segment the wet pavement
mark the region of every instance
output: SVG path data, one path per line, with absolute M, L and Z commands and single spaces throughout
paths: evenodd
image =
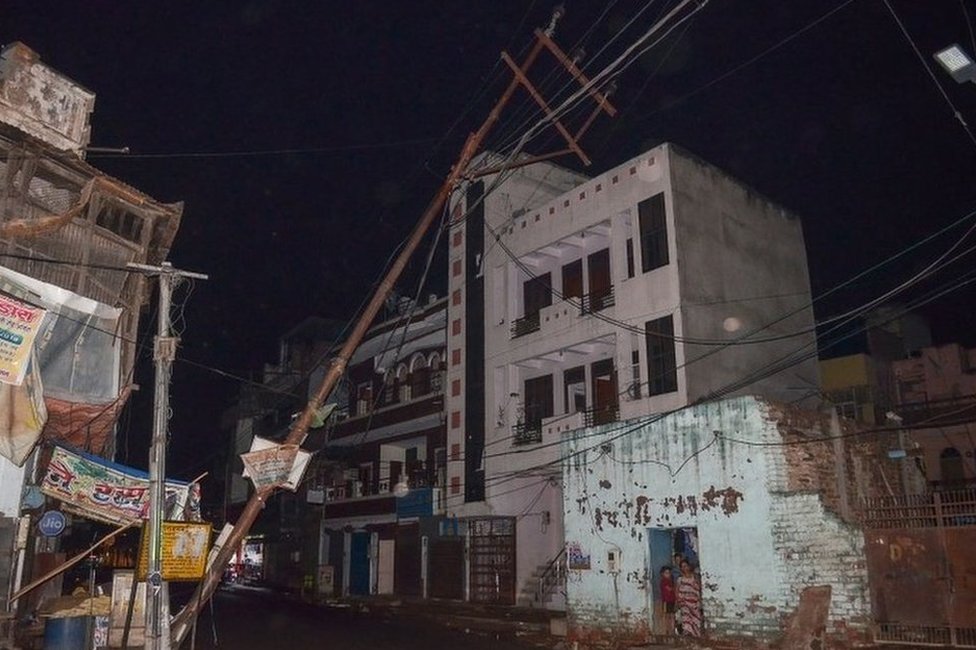
M 231 648 L 237 650 L 286 648 L 290 650 L 301 650 L 305 648 L 341 648 L 345 650 L 406 650 L 440 648 L 463 648 L 467 650 L 498 650 L 538 648 L 538 640 L 528 636 L 523 638 L 512 633 L 467 627 L 455 620 L 447 621 L 442 625 L 426 616 L 405 615 L 386 609 L 369 609 L 363 612 L 353 608 L 324 607 L 299 602 L 270 592 L 234 589 L 219 591 L 213 603 L 213 616 L 208 606 L 198 622 L 195 645 L 196 649 Z M 191 648 L 188 638 L 183 648 Z

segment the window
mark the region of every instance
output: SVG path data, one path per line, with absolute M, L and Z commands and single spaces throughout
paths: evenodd
M 523 316 L 512 323 L 512 337 L 515 338 L 540 330 L 540 310 L 552 304 L 551 273 L 545 274 L 525 281 L 523 285 Z
M 626 240 L 626 260 L 627 278 L 631 278 L 635 277 L 635 265 L 633 241 L 632 237 Z
M 392 404 L 398 402 L 398 392 L 396 389 L 396 372 L 394 368 L 389 368 L 384 375 L 383 386 L 380 395 L 380 401 L 382 405 Z
M 581 299 L 583 294 L 583 283 L 582 260 L 577 260 L 562 267 L 562 294 L 565 299 L 575 298 L 576 299 Z
M 635 341 L 631 354 L 631 382 L 628 388 L 628 396 L 632 399 L 639 399 L 642 395 L 642 388 L 640 374 L 640 355 Z M 633 335 L 633 339 L 637 339 L 637 335 Z
M 526 281 L 523 286 L 523 297 L 524 315 L 527 316 L 538 314 L 541 309 L 552 304 L 551 281 L 551 274 L 547 273 Z
M 516 431 L 515 444 L 527 444 L 541 441 L 542 420 L 553 416 L 553 383 L 552 374 L 526 380 L 524 384 L 524 413 L 521 425 Z
M 397 379 L 398 401 L 403 402 L 409 401 L 411 398 L 411 387 L 409 381 L 409 374 L 406 364 L 401 363 L 397 370 Z
M 609 249 L 603 249 L 590 254 L 587 259 L 588 275 L 588 294 L 584 304 L 585 311 L 590 312 L 600 311 L 614 304 L 611 278 Z
M 429 358 L 429 378 L 430 390 L 433 392 L 441 392 L 444 388 L 444 380 L 445 372 L 442 366 L 441 358 L 439 353 L 433 352 Z
M 373 388 L 371 383 L 361 383 L 357 389 L 357 415 L 366 415 L 372 407 L 373 396 Z
M 616 375 L 612 359 L 605 359 L 592 363 L 591 368 L 593 407 L 587 413 L 587 425 L 597 425 L 615 421 L 618 414 L 618 397 Z
M 638 204 L 642 272 L 646 272 L 669 264 L 668 245 L 664 194 L 660 193 L 654 196 L 644 200 Z
M 417 354 L 411 359 L 410 374 L 410 398 L 414 399 L 430 393 L 430 372 L 427 359 L 421 354 Z
M 962 454 L 954 447 L 946 447 L 940 454 L 939 465 L 940 463 L 940 480 L 944 483 L 962 483 L 965 479 L 965 469 Z
M 564 371 L 564 407 L 566 415 L 584 411 L 586 407 L 585 368 L 580 366 Z
M 648 372 L 648 395 L 652 396 L 677 391 L 677 374 L 674 338 L 673 319 L 671 315 L 645 323 Z

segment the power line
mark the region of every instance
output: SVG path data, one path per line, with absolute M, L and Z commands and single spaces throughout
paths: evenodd
M 841 4 L 777 42 L 753 57 L 737 65 L 699 87 L 674 99 L 643 116 L 642 121 L 646 121 L 657 114 L 668 110 L 728 78 L 760 60 L 821 23 L 854 2 L 854 0 L 845 0 Z
M 218 151 L 162 152 L 146 153 L 89 153 L 88 157 L 104 159 L 114 158 L 129 159 L 180 159 L 203 158 L 238 158 L 287 155 L 329 153 L 342 153 L 358 151 L 378 150 L 426 144 L 437 142 L 438 138 L 429 137 L 374 143 L 366 143 L 317 147 L 239 150 L 222 152 Z
M 604 436 L 615 431 L 623 431 L 607 440 L 603 440 L 592 448 L 618 439 L 649 424 L 684 410 L 724 397 L 733 392 L 817 356 L 818 350 L 802 354 L 799 358 L 791 356 L 809 347 L 802 346 L 787 356 L 791 357 L 785 365 L 778 360 L 751 374 L 714 391 L 692 403 L 667 411 L 628 421 L 617 427 L 607 430 L 599 430 L 581 437 L 591 437 Z M 976 270 L 966 275 L 974 277 L 960 279 L 950 286 L 934 293 L 890 316 L 884 322 L 890 322 L 923 305 L 951 292 L 976 281 Z M 507 482 L 511 477 L 546 468 L 570 459 L 576 454 L 571 454 L 525 469 L 490 478 L 499 482 Z M 564 441 L 558 440 L 547 444 L 530 446 L 520 449 L 485 455 L 485 459 L 536 452 L 541 449 L 562 445 Z M 867 329 L 868 325 L 863 325 L 837 338 L 821 349 L 827 349 Z
M 960 124 L 973 144 L 976 145 L 976 137 L 965 120 L 960 112 L 952 101 L 935 74 L 922 54 L 914 40 L 888 0 L 883 0 L 886 7 L 918 58 L 922 66 L 928 74 L 936 87 L 952 111 L 953 115 Z

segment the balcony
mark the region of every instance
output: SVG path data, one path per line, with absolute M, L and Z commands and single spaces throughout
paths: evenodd
M 597 292 L 593 292 L 583 295 L 581 302 L 581 314 L 584 315 L 601 311 L 615 305 L 614 289 L 612 285 Z
M 323 495 L 324 518 L 329 519 L 370 515 L 395 514 L 399 517 L 414 517 L 444 514 L 446 505 L 446 493 L 441 487 L 431 485 L 425 480 L 413 480 L 408 483 L 409 491 L 404 497 L 398 497 L 392 492 L 393 485 L 388 479 L 365 485 L 360 481 L 348 481 L 344 484 L 331 485 L 317 490 L 309 489 L 309 493 L 315 492 Z
M 544 419 L 542 422 L 542 428 L 544 436 L 549 439 L 557 437 L 563 432 L 576 430 L 585 427 L 584 413 L 582 410 L 571 414 L 563 414 Z
M 612 423 L 619 421 L 619 406 L 616 402 L 611 404 L 593 406 L 583 411 L 583 418 L 585 426 L 589 427 Z
M 945 399 L 903 403 L 895 405 L 895 411 L 903 420 L 904 425 L 918 426 L 918 428 L 946 426 L 971 417 L 972 412 L 976 409 L 976 395 L 970 394 Z
M 513 444 L 519 446 L 542 443 L 542 424 L 539 420 L 538 422 L 522 423 L 518 423 L 513 426 Z
M 517 338 L 540 330 L 540 312 L 534 312 L 513 321 L 511 329 L 511 338 Z

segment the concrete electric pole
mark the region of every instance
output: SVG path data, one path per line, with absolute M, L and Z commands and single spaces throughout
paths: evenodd
M 477 176 L 505 171 L 534 162 L 573 153 L 586 165 L 590 162 L 576 142 L 601 112 L 613 116 L 617 112 L 608 100 L 606 90 L 591 82 L 570 58 L 566 56 L 551 38 L 556 24 L 563 12 L 558 7 L 546 31 L 535 29 L 535 42 L 523 61 L 518 63 L 505 53 L 502 58 L 512 72 L 512 79 L 478 130 L 468 136 L 456 162 L 418 222 L 369 302 L 363 310 L 339 352 L 331 363 L 324 379 L 298 419 L 292 425 L 283 445 L 301 445 L 314 416 L 330 394 L 344 371 L 349 360 L 384 303 L 404 268 L 430 227 L 440 216 L 451 194 L 458 185 Z M 494 168 L 473 173 L 469 172 L 468 167 L 514 94 L 520 88 L 524 89 L 540 107 L 545 117 L 543 122 L 554 125 L 566 143 L 566 148 L 544 155 L 513 159 Z M 227 538 L 210 565 L 194 596 L 182 611 L 174 617 L 172 637 L 176 645 L 184 639 L 205 602 L 213 595 L 228 561 L 240 546 L 264 505 L 274 492 L 274 487 L 260 487 L 254 491 Z M 528 78 L 527 71 L 544 51 L 549 52 L 581 88 L 580 94 L 589 96 L 597 105 L 576 133 L 571 133 Z M 684 0 L 681 7 L 692 0 Z
M 150 510 L 147 523 L 148 547 L 147 590 L 145 642 L 146 650 L 168 650 L 170 646 L 170 636 L 164 626 L 164 617 L 167 610 L 163 608 L 165 595 L 162 577 L 162 527 L 166 502 L 165 494 L 166 450 L 170 407 L 169 390 L 172 366 L 179 338 L 172 336 L 171 325 L 172 292 L 183 278 L 207 280 L 208 275 L 178 270 L 165 261 L 160 267 L 132 264 L 128 266 L 145 274 L 157 276 L 159 281 L 159 296 L 157 330 L 154 347 L 155 378 L 154 387 L 153 429 L 149 460 Z

